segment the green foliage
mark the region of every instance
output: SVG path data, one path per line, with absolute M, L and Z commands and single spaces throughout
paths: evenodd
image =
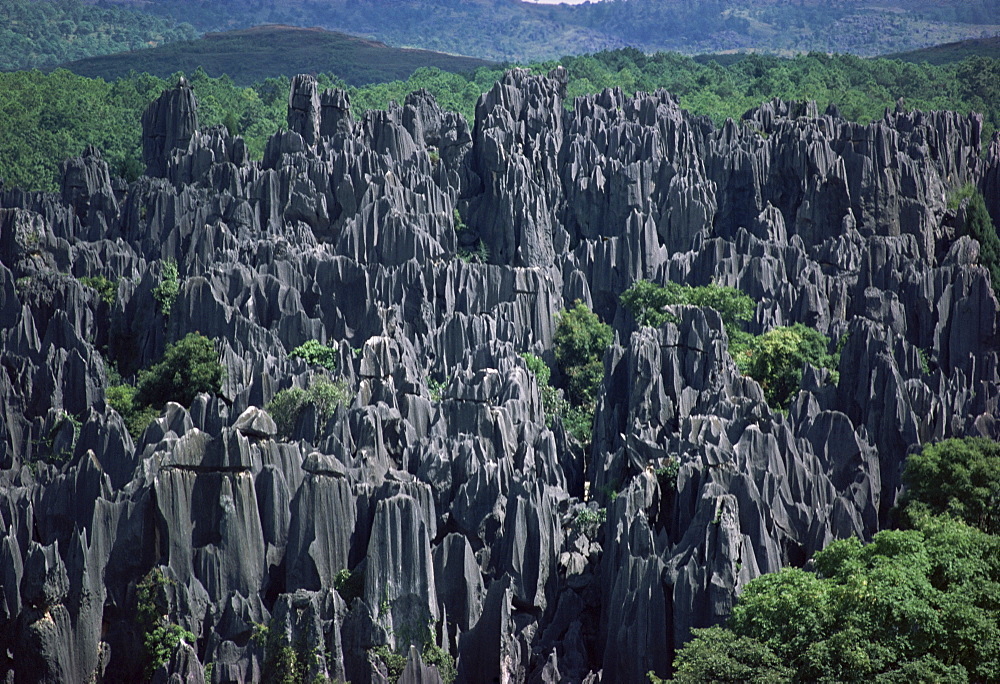
M 710 116 L 720 124 L 775 96 L 794 101 L 816 100 L 821 108 L 834 101 L 847 119 L 864 122 L 876 120 L 902 96 L 911 108 L 983 112 L 985 138 L 1000 126 L 1000 60 L 976 58 L 941 66 L 841 55 L 811 54 L 789 59 L 758 55 L 696 59 L 672 53 L 644 54 L 634 48 L 585 56 L 563 58 L 559 63 L 569 71 L 569 104 L 575 96 L 617 86 L 627 91 L 666 89 L 680 98 L 681 105 L 696 114 Z M 19 134 L 0 138 L 0 168 L 8 185 L 55 191 L 58 163 L 92 144 L 101 149 L 113 172 L 133 181 L 140 171 L 140 120 L 143 109 L 181 74 L 171 74 L 169 79 L 127 72 L 144 67 L 135 60 L 150 52 L 145 50 L 128 64 L 118 80 L 111 82 L 74 75 L 68 71 L 0 73 L 0 127 Z M 199 103 L 199 123 L 202 127 L 236 121 L 252 158 L 260 159 L 267 138 L 285 123 L 289 77 L 247 76 L 257 84 L 242 88 L 231 77 L 212 78 L 201 68 L 186 73 Z M 348 88 L 355 117 L 370 109 L 383 109 L 421 87 L 430 91 L 444 109 L 461 112 L 471 122 L 478 98 L 502 75 L 502 69 L 482 67 L 468 76 L 427 67 L 415 70 L 407 79 Z M 344 84 L 338 77 L 319 73 L 320 88 Z M 557 64 L 553 62 L 534 67 L 543 73 Z M 251 68 L 261 61 L 241 59 Z M 315 72 L 314 63 L 303 71 Z
M 333 415 L 338 405 L 350 403 L 350 389 L 344 379 L 333 381 L 323 378 L 316 378 L 306 390 L 294 387 L 279 391 L 267 405 L 266 409 L 275 421 L 280 436 L 288 437 L 292 434 L 302 409 L 309 404 L 315 405 L 320 423 L 325 424 Z
M 55 2 L 40 2 L 29 0 L 3 0 L 0 4 L 0 70 L 4 71 L 52 66 L 65 62 L 95 55 L 144 49 L 152 45 L 195 37 L 195 30 L 188 23 L 174 24 L 170 21 L 128 9 L 113 7 L 99 7 L 76 0 L 59 0 Z
M 829 339 L 817 331 L 798 323 L 794 325 L 775 328 L 758 337 L 748 345 L 749 351 L 745 367 L 747 373 L 761 384 L 769 404 L 775 408 L 786 408 L 800 387 L 803 368 L 807 362 L 816 367 L 835 371 L 838 363 L 838 356 L 828 353 Z M 833 376 L 835 383 L 839 376 Z
M 289 358 L 302 358 L 309 364 L 321 366 L 331 371 L 336 369 L 337 357 L 337 348 L 323 345 L 318 340 L 309 340 L 294 349 L 289 353 Z
M 382 662 L 386 669 L 387 677 L 390 684 L 396 684 L 403 673 L 405 669 L 407 659 L 404 655 L 391 651 L 387 645 L 382 645 L 372 650 L 372 655 Z
M 444 684 L 453 684 L 457 678 L 457 669 L 454 657 L 446 650 L 432 643 L 428 643 L 424 648 L 421 657 L 425 664 L 437 667 Z
M 431 400 L 435 402 L 440 402 L 443 396 L 444 391 L 448 385 L 448 380 L 436 380 L 432 378 L 428 378 L 428 387 Z
M 158 668 L 167 662 L 182 640 L 193 646 L 196 642 L 195 637 L 191 632 L 167 621 L 168 607 L 166 589 L 170 582 L 159 568 L 153 568 L 136 586 L 136 624 L 143 635 L 143 644 L 145 651 L 145 669 L 147 678 Z
M 718 682 L 746 682 L 756 684 L 768 684 L 791 681 L 793 670 L 785 666 L 769 647 L 752 638 L 735 635 L 724 628 L 715 627 L 704 629 L 696 629 L 692 631 L 694 638 L 679 651 L 674 664 L 675 670 L 673 681 L 683 684 L 694 684 L 707 681 Z M 651 673 L 650 682 L 664 682 Z
M 655 469 L 654 474 L 656 475 L 661 487 L 669 489 L 676 489 L 677 481 L 680 469 L 680 460 L 672 458 L 663 466 Z
M 170 657 L 182 640 L 193 646 L 196 642 L 194 634 L 175 624 L 160 624 L 147 633 L 144 639 L 144 646 L 149 658 L 146 672 L 150 674 L 161 666 L 167 663 Z
M 557 409 L 566 427 L 586 448 L 590 445 L 597 394 L 604 376 L 603 354 L 613 340 L 612 329 L 581 302 L 577 301 L 572 308 L 565 310 L 559 315 L 554 338 L 555 354 L 560 366 L 568 396 L 569 406 L 558 405 Z
M 603 377 L 603 354 L 613 340 L 613 334 L 611 328 L 581 302 L 577 301 L 573 307 L 562 312 L 559 316 L 554 338 L 555 354 L 563 373 L 566 377 L 571 402 L 576 406 L 584 405 L 593 403 Z
M 137 615 L 138 626 L 146 631 L 159 622 L 167 613 L 167 602 L 165 590 L 169 582 L 160 568 L 154 568 L 146 574 L 136 587 Z
M 967 681 L 993 681 L 1000 667 L 1000 586 L 1000 539 L 948 518 L 923 518 L 917 531 L 880 531 L 867 546 L 854 539 L 834 542 L 815 556 L 815 573 L 792 568 L 758 578 L 748 583 L 733 610 L 728 629 L 694 641 L 679 651 L 675 663 L 689 681 L 712 679 L 711 668 L 720 667 L 731 673 L 746 665 L 753 672 L 776 672 L 774 681 L 787 680 L 781 668 L 792 668 L 792 681 L 921 681 Z M 767 654 L 778 656 L 776 666 Z M 766 660 L 768 670 L 757 669 Z
M 712 308 L 719 312 L 728 330 L 739 330 L 740 324 L 751 319 L 755 309 L 755 305 L 748 295 L 735 288 L 713 284 L 695 287 L 669 282 L 664 286 L 640 279 L 621 295 L 620 299 L 622 303 L 633 315 L 640 325 L 657 327 L 674 318 L 662 310 L 667 306 L 686 305 Z
M 670 281 L 665 287 L 645 280 L 638 280 L 620 296 L 620 301 L 641 326 L 659 327 L 668 322 L 676 322 L 676 318 L 663 311 L 664 306 L 677 304 L 678 294 L 683 286 Z
M 218 361 L 213 342 L 198 333 L 190 333 L 180 340 L 167 346 L 163 358 L 147 370 L 140 371 L 138 375 L 137 392 L 134 398 L 135 404 L 159 408 L 171 401 L 188 407 L 199 392 L 218 394 L 224 375 L 224 370 Z
M 482 239 L 479 239 L 475 248 L 471 250 L 461 247 L 457 251 L 456 256 L 460 259 L 468 263 L 473 263 L 488 264 L 490 257 L 490 251 Z
M 362 598 L 364 591 L 364 574 L 357 571 L 353 572 L 345 568 L 339 571 L 335 577 L 334 584 L 335 589 L 349 606 L 355 598 Z
M 929 351 L 926 349 L 918 349 L 917 351 L 919 358 L 921 366 L 921 371 L 923 375 L 929 375 L 931 371 L 929 357 Z M 838 352 L 839 355 L 839 349 Z
M 156 419 L 160 413 L 155 408 L 137 402 L 136 397 L 138 391 L 136 387 L 127 383 L 108 385 L 105 391 L 105 399 L 110 406 L 121 415 L 129 432 L 134 440 L 139 440 L 149 423 Z
M 977 194 L 976 186 L 972 183 L 967 183 L 951 192 L 947 195 L 947 208 L 955 212 L 964 200 L 970 199 Z
M 603 526 L 607 519 L 607 512 L 606 508 L 593 509 L 591 508 L 584 508 L 578 512 L 574 520 L 574 526 L 586 535 L 591 538 L 595 537 L 599 529 Z
M 265 650 L 261 669 L 261 681 L 276 684 L 313 684 L 328 681 L 321 673 L 312 679 L 309 674 L 318 668 L 319 654 L 315 648 L 309 648 L 304 641 L 297 640 L 296 644 L 291 644 L 286 634 L 272 625 L 259 623 L 254 625 L 252 640 Z
M 162 262 L 162 268 L 158 285 L 154 287 L 152 293 L 154 298 L 157 302 L 160 310 L 164 317 L 169 318 L 174 303 L 179 293 L 180 281 L 178 269 L 176 262 L 171 259 L 167 259 Z
M 980 248 L 980 262 L 990 273 L 992 287 L 998 298 L 1000 298 L 1000 238 L 997 234 L 997 229 L 985 205 L 984 199 L 979 192 L 975 190 L 969 199 L 967 209 L 965 227 L 966 234 L 979 242 Z
M 589 438 L 590 427 L 588 422 L 587 426 L 582 425 L 586 420 L 581 419 L 580 411 L 563 398 L 561 391 L 550 384 L 551 371 L 545 362 L 538 356 L 528 353 L 521 354 L 531 374 L 535 375 L 540 392 L 547 428 L 552 429 L 556 416 L 560 417 L 565 428 L 579 441 L 585 443 Z
M 445 650 L 428 641 L 423 647 L 421 654 L 421 658 L 425 664 L 436 666 L 444 684 L 453 684 L 457 677 L 457 667 L 453 656 Z M 371 654 L 385 665 L 388 681 L 392 684 L 398 682 L 406 667 L 407 659 L 405 655 L 392 651 L 386 644 L 371 650 Z
M 114 304 L 117 295 L 118 287 L 118 283 L 111 281 L 102 275 L 91 277 L 86 277 L 80 278 L 80 282 L 85 286 L 90 288 L 96 291 L 101 300 L 110 305 Z
M 307 403 L 307 391 L 297 387 L 291 387 L 277 392 L 265 408 L 277 425 L 278 434 L 284 437 L 289 437 L 294 429 L 300 412 Z
M 985 438 L 948 439 L 935 444 L 926 444 L 919 453 L 911 455 L 907 460 L 903 476 L 907 488 L 901 500 L 901 508 L 905 516 L 914 522 L 927 513 L 936 515 L 947 514 L 990 534 L 1000 534 L 1000 444 Z

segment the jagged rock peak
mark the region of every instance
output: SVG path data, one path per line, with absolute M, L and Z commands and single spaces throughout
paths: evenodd
M 147 166 L 147 175 L 161 178 L 165 175 L 170 154 L 176 148 L 186 149 L 193 134 L 198 130 L 197 105 L 194 93 L 186 79 L 181 78 L 176 87 L 166 91 L 149 105 L 142 116 L 143 140 L 143 160 Z
M 300 134 L 307 145 L 315 145 L 320 135 L 321 106 L 317 81 L 312 75 L 300 74 L 293 78 L 291 85 L 287 118 L 289 129 Z
M 325 90 L 320 99 L 321 113 L 320 133 L 323 137 L 336 135 L 338 133 L 349 133 L 353 126 L 353 120 L 350 109 L 350 98 L 348 92 L 338 88 Z

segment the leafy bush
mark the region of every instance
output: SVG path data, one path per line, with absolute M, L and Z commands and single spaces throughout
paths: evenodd
M 985 438 L 948 439 L 939 443 L 925 445 L 921 452 L 911 455 L 907 460 L 903 476 L 907 488 L 901 500 L 901 508 L 907 518 L 914 521 L 926 513 L 950 515 L 989 534 L 1000 534 L 1000 444 Z
M 445 684 L 451 684 L 457 679 L 457 670 L 454 658 L 445 650 L 428 641 L 422 649 L 421 658 L 425 664 L 436 666 Z M 392 684 L 398 682 L 406 667 L 407 657 L 401 653 L 393 652 L 386 644 L 371 650 L 372 655 L 382 662 L 386 669 L 388 681 Z
M 597 394 L 604 376 L 603 354 L 613 340 L 613 330 L 578 300 L 573 307 L 562 312 L 559 316 L 554 338 L 555 354 L 563 375 L 564 387 L 568 395 L 568 402 L 560 398 L 550 400 L 554 415 L 559 415 L 566 429 L 588 449 L 590 445 Z
M 307 390 L 294 387 L 279 391 L 265 407 L 274 420 L 281 436 L 287 437 L 292 434 L 302 409 L 309 404 L 315 404 L 320 422 L 325 423 L 331 418 L 338 405 L 350 402 L 350 390 L 345 380 L 331 381 L 324 378 L 316 378 Z
M 491 254 L 487 245 L 481 239 L 478 240 L 476 248 L 471 250 L 461 247 L 457 250 L 457 257 L 462 260 L 468 263 L 473 263 L 488 264 Z
M 128 431 L 135 441 L 139 439 L 147 426 L 160 415 L 158 411 L 150 406 L 141 405 L 136 400 L 137 388 L 125 383 L 108 386 L 105 391 L 105 398 L 107 403 L 122 416 Z
M 118 287 L 118 283 L 111 281 L 102 275 L 91 277 L 86 277 L 80 278 L 80 282 L 85 286 L 95 290 L 98 294 L 101 300 L 110 305 L 114 304 L 117 295 Z
M 308 648 L 305 642 L 297 640 L 295 645 L 291 644 L 286 634 L 272 625 L 259 623 L 254 625 L 252 638 L 264 651 L 260 674 L 261 681 L 273 684 L 313 684 L 327 680 L 320 675 L 315 679 L 310 679 L 309 675 L 319 660 L 319 655 L 315 649 Z
M 168 259 L 163 261 L 159 285 L 153 288 L 153 295 L 159 306 L 160 311 L 164 317 L 169 317 L 174 303 L 179 293 L 180 282 L 177 264 L 174 260 Z
M 435 402 L 440 402 L 443 396 L 444 390 L 447 388 L 448 382 L 447 380 L 436 380 L 433 378 L 428 378 L 427 384 L 431 400 Z
M 145 635 L 144 643 L 149 659 L 146 672 L 151 675 L 156 669 L 167 663 L 170 657 L 182 640 L 193 646 L 196 642 L 194 634 L 178 625 L 168 623 L 158 625 Z
M 160 408 L 170 400 L 188 407 L 199 392 L 217 394 L 220 390 L 225 371 L 218 361 L 213 341 L 197 333 L 190 333 L 180 340 L 167 346 L 163 358 L 147 370 L 139 371 L 135 403 Z
M 578 300 L 573 307 L 562 312 L 559 317 L 554 337 L 555 354 L 566 379 L 570 402 L 576 406 L 593 404 L 603 378 L 603 354 L 613 340 L 613 334 L 609 325 L 601 322 L 597 315 Z
M 976 190 L 970 197 L 967 209 L 965 229 L 966 234 L 978 241 L 980 246 L 980 262 L 990 273 L 992 287 L 998 298 L 1000 298 L 1000 238 L 997 234 L 997 229 L 985 205 L 983 196 Z
M 147 678 L 158 668 L 167 662 L 182 640 L 193 646 L 196 642 L 195 636 L 189 631 L 167 621 L 168 608 L 166 590 L 170 582 L 159 568 L 154 568 L 136 585 L 136 620 L 138 628 L 144 633 L 143 642 L 145 653 L 145 669 Z
M 336 357 L 337 349 L 332 347 L 324 345 L 316 340 L 309 340 L 294 349 L 289 353 L 289 358 L 302 358 L 309 364 L 321 366 L 331 371 L 336 369 L 337 358 Z
M 663 286 L 640 279 L 621 295 L 620 301 L 633 315 L 638 323 L 643 326 L 659 327 L 673 318 L 663 310 L 666 306 L 687 305 L 712 308 L 719 312 L 729 333 L 739 329 L 740 324 L 751 319 L 756 306 L 749 296 L 737 289 L 715 284 L 695 287 L 669 282 Z
M 421 656 L 424 664 L 436 666 L 444 684 L 453 684 L 457 677 L 457 670 L 454 657 L 446 650 L 432 643 L 428 643 L 424 648 Z
M 396 684 L 403 673 L 405 669 L 407 658 L 401 654 L 391 651 L 387 645 L 383 645 L 373 649 L 372 653 L 386 668 L 387 678 L 390 684 Z
M 584 508 L 578 512 L 574 520 L 574 524 L 576 528 L 589 537 L 593 538 L 601 527 L 607 521 L 607 508 L 600 508 L 595 510 L 590 508 Z
M 834 372 L 832 379 L 836 383 L 840 377 L 836 375 L 837 356 L 829 353 L 829 339 L 817 331 L 798 323 L 794 325 L 775 328 L 749 342 L 744 366 L 747 373 L 762 385 L 769 405 L 776 408 L 786 408 L 800 386 L 803 368 L 806 362 L 818 368 L 826 368 Z

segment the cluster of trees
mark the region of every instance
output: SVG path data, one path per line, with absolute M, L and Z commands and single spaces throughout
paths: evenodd
M 943 66 L 917 65 L 900 61 L 814 54 L 790 59 L 750 54 L 725 65 L 714 59 L 701 61 L 668 52 L 648 56 L 632 48 L 534 65 L 541 74 L 561 63 L 569 72 L 567 107 L 572 105 L 572 97 L 618 86 L 627 92 L 650 91 L 662 87 L 677 95 L 683 107 L 721 122 L 775 97 L 791 100 L 815 99 L 821 108 L 835 102 L 845 117 L 863 122 L 877 119 L 902 96 L 907 107 L 983 112 L 986 137 L 1000 127 L 1000 59 L 974 58 Z M 0 73 L 0 129 L 10 132 L 0 140 L 0 175 L 9 185 L 48 190 L 56 189 L 58 164 L 93 143 L 102 150 L 116 172 L 127 177 L 139 168 L 141 110 L 180 74 L 164 80 L 140 73 L 109 83 L 58 70 L 49 74 L 34 72 Z M 260 159 L 266 139 L 285 123 L 289 77 L 267 79 L 250 87 L 240 87 L 229 77 L 212 78 L 200 69 L 189 76 L 199 102 L 199 120 L 204 125 L 228 123 L 247 140 L 250 155 Z M 443 107 L 473 118 L 476 100 L 503 74 L 499 68 L 482 68 L 467 76 L 429 68 L 418 69 L 408 80 L 348 88 L 356 116 L 366 109 L 380 109 L 422 87 L 433 93 Z M 345 86 L 338 77 L 320 74 L 320 87 Z
M 100 7 L 77 0 L 0 0 L 0 71 L 52 66 L 92 56 L 141 49 L 169 42 L 194 38 L 198 33 L 189 23 L 175 23 L 169 19 L 151 16 L 140 12 L 111 7 Z
M 763 682 L 997 682 L 1000 665 L 1000 542 L 995 511 L 1000 503 L 1000 445 L 987 439 L 951 439 L 928 447 L 908 459 L 903 479 L 908 488 L 899 511 L 904 528 L 878 532 L 867 545 L 856 539 L 836 541 L 813 557 L 811 570 L 792 568 L 757 578 L 746 585 L 726 626 L 694 631 L 695 637 L 676 653 L 674 682 L 732 681 Z
M 167 345 L 163 358 L 147 369 L 140 370 L 135 384 L 124 382 L 112 368 L 109 373 L 109 386 L 106 392 L 106 402 L 122 416 L 129 431 L 137 440 L 150 422 L 156 418 L 167 402 L 175 402 L 189 407 L 198 393 L 218 394 L 225 375 L 212 341 L 197 333 L 191 333 L 176 342 Z

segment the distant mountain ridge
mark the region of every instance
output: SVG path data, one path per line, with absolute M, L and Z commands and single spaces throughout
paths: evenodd
M 154 48 L 84 59 L 61 65 L 76 74 L 109 80 L 128 75 L 129 71 L 146 72 L 164 79 L 177 71 L 192 72 L 199 67 L 215 77 L 227 73 L 237 84 L 248 85 L 272 77 L 298 73 L 333 73 L 348 84 L 357 86 L 406 78 L 419 67 L 437 67 L 445 71 L 464 73 L 492 63 L 479 59 L 424 50 L 394 48 L 381 43 L 319 28 L 306 28 L 278 25 L 265 25 L 247 29 L 207 34 L 200 39 L 172 43 Z
M 501 61 L 530 62 L 629 46 L 648 52 L 675 51 L 687 54 L 741 50 L 766 51 L 786 55 L 811 51 L 848 53 L 867 56 L 913 50 L 931 45 L 1000 34 L 1000 0 L 947 0 L 908 2 L 901 0 L 802 0 L 793 3 L 773 0 L 610 0 L 579 5 L 553 5 L 507 0 L 219 0 L 207 4 L 198 0 L 160 0 L 155 3 L 131 6 L 191 23 L 203 30 L 233 29 L 266 22 L 321 27 L 375 38 L 391 45 L 419 47 Z

